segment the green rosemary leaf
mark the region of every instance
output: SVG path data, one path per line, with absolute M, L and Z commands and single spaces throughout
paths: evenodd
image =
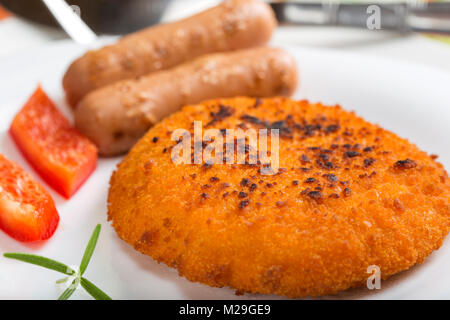
M 96 246 L 99 235 L 100 234 L 101 226 L 99 223 L 94 230 L 92 234 L 88 244 L 86 248 L 80 265 L 79 272 L 80 275 L 83 275 L 88 265 L 93 253 Z
M 58 279 L 56 282 L 56 284 L 61 284 L 66 282 L 67 280 L 68 282 L 69 277 L 64 277 L 66 278 Z
M 81 285 L 91 296 L 97 300 L 112 300 L 108 295 L 101 290 L 91 282 L 85 278 L 83 277 L 81 277 L 81 282 L 80 280 Z
M 17 260 L 28 263 L 40 266 L 49 269 L 60 272 L 67 275 L 71 275 L 76 274 L 74 270 L 68 266 L 60 262 L 44 257 L 30 254 L 20 253 L 4 253 L 4 257 Z

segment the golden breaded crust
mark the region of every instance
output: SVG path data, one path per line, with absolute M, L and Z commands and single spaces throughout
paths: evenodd
M 434 250 L 439 248 L 450 229 L 450 181 L 442 165 L 411 143 L 336 106 L 332 107 L 281 98 L 257 99 L 243 97 L 207 101 L 201 104 L 188 106 L 157 124 L 137 143 L 112 176 L 110 184 L 108 214 L 119 237 L 154 259 L 175 268 L 187 279 L 217 287 L 228 286 L 240 293 L 246 292 L 300 297 L 330 294 L 366 283 L 368 265 L 380 266 L 383 279 L 423 261 Z M 276 175 L 261 175 L 259 165 L 175 165 L 171 160 L 171 148 L 177 143 L 171 140 L 170 133 L 179 128 L 192 129 L 193 120 L 200 120 L 211 129 L 280 127 L 280 172 Z

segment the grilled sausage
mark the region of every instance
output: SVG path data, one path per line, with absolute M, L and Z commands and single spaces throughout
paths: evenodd
M 160 25 L 148 28 L 123 38 L 117 43 L 95 51 L 90 51 L 73 63 L 68 69 L 63 80 L 63 84 L 69 104 L 75 107 L 78 102 L 88 93 L 93 90 L 120 80 L 133 78 L 156 71 L 170 68 L 184 62 L 205 54 L 248 48 L 264 44 L 269 40 L 276 25 L 276 20 L 273 12 L 267 4 L 258 0 L 228 0 L 217 6 L 186 19 L 173 23 Z
M 295 62 L 292 56 L 279 49 L 263 47 L 227 53 L 218 53 L 204 56 L 171 69 L 153 73 L 147 76 L 131 80 L 124 80 L 89 93 L 80 103 L 75 110 L 75 122 L 77 127 L 99 147 L 99 153 L 104 156 L 111 156 L 127 152 L 147 130 L 155 123 L 184 105 L 198 103 L 207 99 L 238 96 L 242 95 L 262 97 L 282 95 L 287 96 L 291 95 L 297 86 L 297 72 Z

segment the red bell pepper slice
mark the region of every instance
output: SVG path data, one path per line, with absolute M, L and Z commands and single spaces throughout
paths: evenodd
M 45 240 L 51 237 L 57 228 L 59 221 L 59 216 L 54 204 L 53 200 L 47 191 L 16 163 L 10 161 L 0 154 L 0 229 L 12 237 L 20 241 L 27 242 Z
M 47 183 L 66 198 L 70 198 L 86 180 L 96 167 L 97 159 L 97 147 L 71 125 L 68 121 L 60 112 L 42 89 L 38 87 L 23 108 L 15 117 L 10 128 L 10 134 L 28 161 Z

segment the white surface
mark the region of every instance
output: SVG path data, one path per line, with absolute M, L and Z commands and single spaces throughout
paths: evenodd
M 1 43 L 0 48 L 0 57 L 12 55 L 22 50 L 47 44 L 53 41 L 65 38 L 66 36 L 62 31 L 28 22 L 22 19 L 14 18 L 8 18 L 0 21 L 0 39 Z
M 295 96 L 330 104 L 339 103 L 367 119 L 408 138 L 428 152 L 439 154 L 444 165 L 450 169 L 450 125 L 450 96 L 449 92 L 450 76 L 435 69 L 381 59 L 345 54 L 331 50 L 316 50 L 298 47 L 287 47 L 298 61 L 301 87 Z M 194 299 L 279 298 L 254 295 L 236 297 L 231 289 L 223 288 L 212 288 L 180 278 L 174 270 L 158 264 L 148 257 L 140 254 L 119 239 L 106 219 L 106 200 L 109 177 L 119 159 L 100 159 L 98 168 L 87 182 L 73 198 L 67 201 L 52 191 L 61 219 L 59 227 L 53 237 L 44 244 L 24 245 L 0 232 L 0 252 L 29 252 L 57 259 L 69 265 L 78 265 L 84 249 L 95 224 L 101 223 L 103 227 L 97 248 L 85 276 L 116 299 L 167 299 L 190 298 Z M 0 60 L 0 152 L 12 160 L 16 161 L 46 186 L 30 167 L 19 153 L 7 133 L 12 118 L 40 82 L 66 115 L 72 116 L 64 101 L 60 80 L 69 62 L 85 50 L 81 47 L 65 42 Z M 369 292 L 365 288 L 342 293 L 337 297 L 352 298 L 396 299 L 413 298 L 450 298 L 450 242 L 448 238 L 443 247 L 427 259 L 425 263 L 382 283 L 382 290 Z M 0 298 L 55 299 L 63 290 L 55 285 L 55 280 L 62 278 L 60 274 L 34 266 L 0 257 Z M 79 290 L 74 298 L 87 298 L 83 290 Z

